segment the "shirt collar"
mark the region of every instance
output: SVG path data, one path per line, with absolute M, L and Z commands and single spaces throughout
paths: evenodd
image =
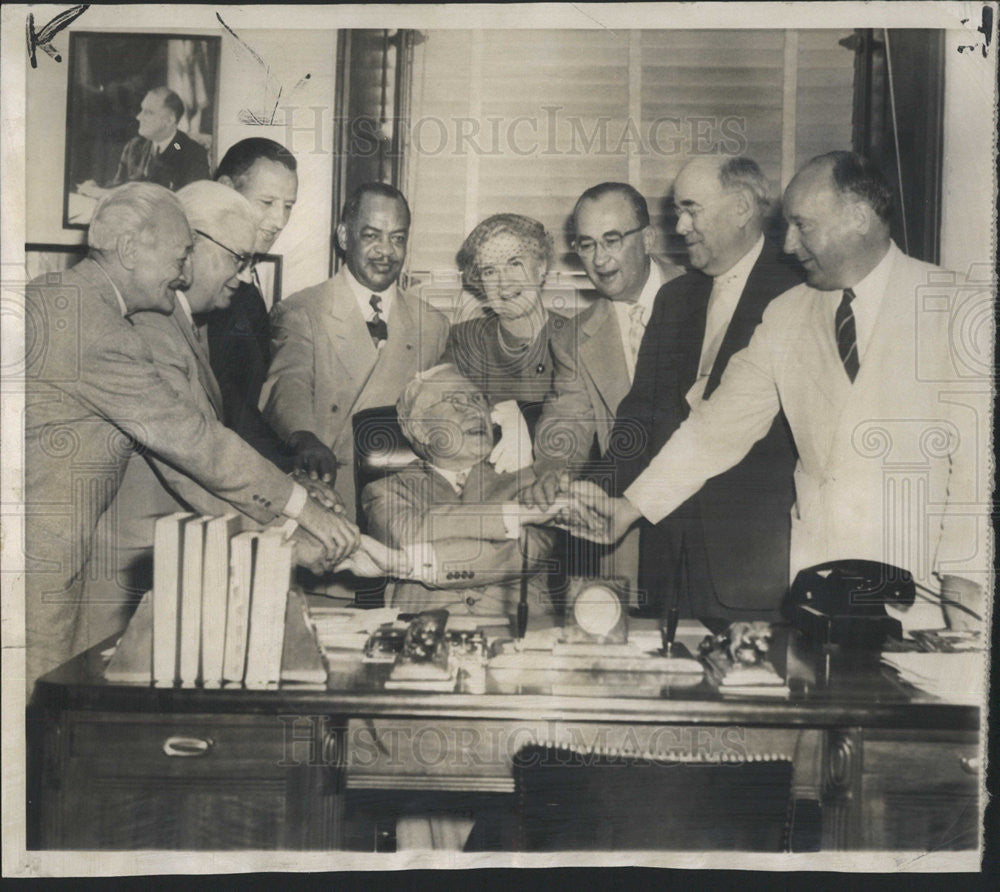
M 761 234 L 752 247 L 727 271 L 713 278 L 721 284 L 739 281 L 745 283 L 760 256 L 764 246 L 764 238 Z
M 442 468 L 432 463 L 428 463 L 432 469 L 444 478 L 451 486 L 456 493 L 460 494 L 466 483 L 474 465 L 470 466 L 465 469 L 448 469 Z M 459 484 L 459 477 L 462 476 L 463 480 L 462 484 Z
M 633 307 L 638 306 L 642 308 L 641 315 L 644 324 L 648 320 L 657 294 L 664 283 L 662 271 L 657 263 L 650 256 L 650 269 L 645 283 L 636 301 L 632 302 L 622 300 L 613 302 L 621 318 L 629 317 Z
M 867 303 L 879 303 L 888 285 L 890 271 L 895 258 L 900 251 L 894 242 L 890 241 L 889 247 L 885 255 L 873 269 L 860 281 L 851 288 L 855 295 L 855 299 Z M 837 292 L 838 298 L 842 293 L 843 289 Z
M 119 306 L 122 317 L 127 317 L 129 311 L 125 302 L 116 284 L 100 263 L 95 263 L 112 287 L 115 296 Z
M 174 292 L 177 306 L 180 308 L 186 317 L 189 324 L 195 325 L 191 308 L 185 293 L 179 290 Z
M 175 138 L 178 131 L 175 129 L 173 133 L 166 139 L 162 141 L 152 143 L 157 149 L 158 153 L 162 153 Z
M 374 316 L 374 311 L 370 303 L 371 295 L 376 294 L 382 298 L 381 316 L 387 323 L 397 292 L 397 284 L 393 283 L 381 292 L 368 289 L 361 285 L 353 275 L 349 268 L 345 265 L 344 270 L 346 277 L 360 309 L 363 319 L 370 321 Z

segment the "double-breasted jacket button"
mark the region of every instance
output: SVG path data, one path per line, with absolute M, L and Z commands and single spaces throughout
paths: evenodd
M 339 405 L 335 403 L 331 405 L 330 411 L 333 413 L 337 413 L 339 410 Z

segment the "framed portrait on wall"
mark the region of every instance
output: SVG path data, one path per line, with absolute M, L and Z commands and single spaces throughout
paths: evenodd
M 220 36 L 78 32 L 69 34 L 69 77 L 67 107 L 63 215 L 63 228 L 85 229 L 99 200 L 111 188 L 133 180 L 156 182 L 174 191 L 192 180 L 208 178 L 216 160 L 220 45 Z

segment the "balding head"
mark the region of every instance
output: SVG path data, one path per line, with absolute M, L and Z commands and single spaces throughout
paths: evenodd
M 784 251 L 794 254 L 803 265 L 809 284 L 821 290 L 836 290 L 852 287 L 864 278 L 884 257 L 890 245 L 889 219 L 891 206 L 891 194 L 880 172 L 872 162 L 855 153 L 843 151 L 827 153 L 812 159 L 795 175 L 785 191 L 783 210 L 788 226 Z
M 758 242 L 763 230 L 763 220 L 769 206 L 769 191 L 767 181 L 756 162 L 746 157 L 697 156 L 685 164 L 676 178 L 673 189 L 678 233 L 686 239 L 691 266 L 711 276 L 718 276 L 729 270 Z
M 253 251 L 261 214 L 238 192 L 218 182 L 203 180 L 186 185 L 176 193 L 195 232 L 195 248 L 192 259 L 193 280 L 186 294 L 193 313 L 201 313 L 227 306 L 240 281 L 249 281 L 251 274 L 248 260 Z

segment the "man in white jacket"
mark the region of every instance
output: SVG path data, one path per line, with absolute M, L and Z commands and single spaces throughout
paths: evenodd
M 972 610 L 980 614 L 989 571 L 985 453 L 987 422 L 955 383 L 966 378 L 950 324 L 960 291 L 952 274 L 903 255 L 889 237 L 890 193 L 878 171 L 866 159 L 849 152 L 832 152 L 809 161 L 787 187 L 783 210 L 789 226 L 784 250 L 797 254 L 808 280 L 771 302 L 747 348 L 733 357 L 712 400 L 697 407 L 620 499 L 609 500 L 595 485 L 580 481 L 572 484 L 579 536 L 614 542 L 640 515 L 656 523 L 700 489 L 706 480 L 736 464 L 768 429 L 780 408 L 787 417 L 799 455 L 795 472 L 796 502 L 792 510 L 790 572 L 835 559 L 860 558 L 890 563 L 911 570 L 917 582 L 943 594 L 949 625 L 969 626 Z M 921 625 L 940 625 L 927 617 Z

